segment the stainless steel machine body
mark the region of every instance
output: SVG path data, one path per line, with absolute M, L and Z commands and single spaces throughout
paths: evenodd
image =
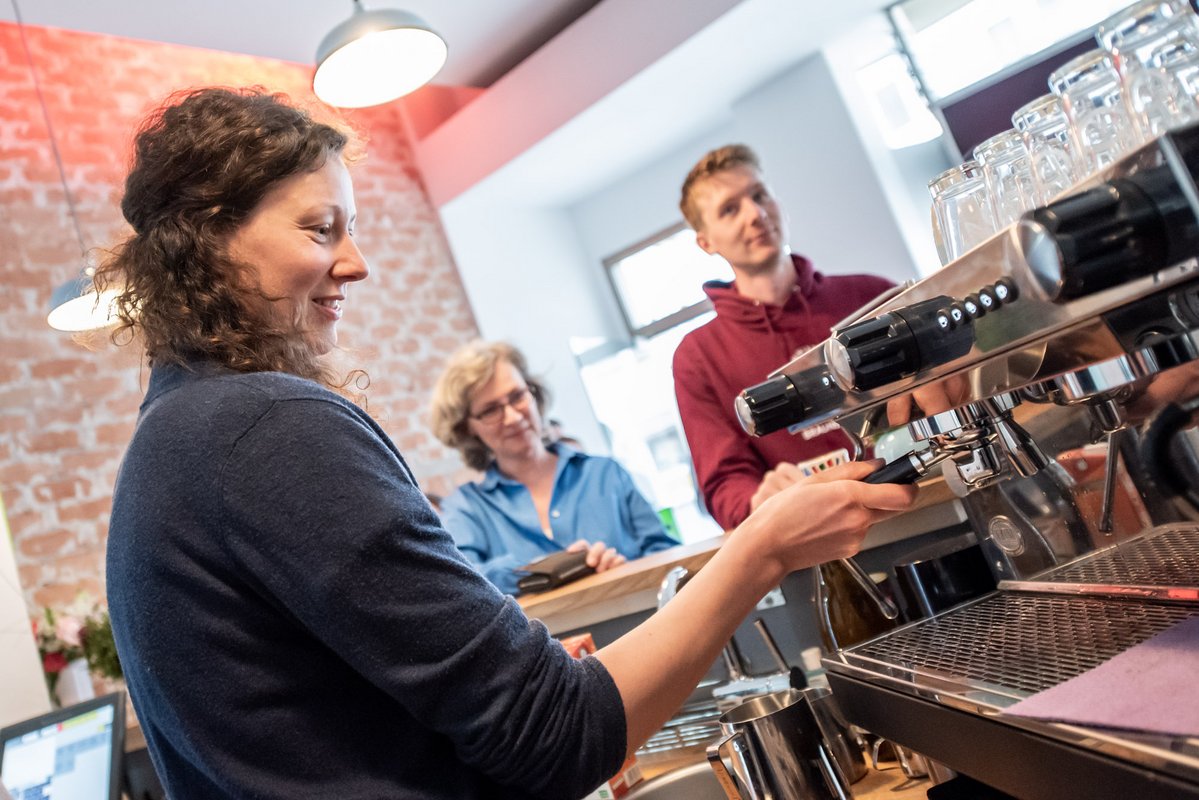
M 939 468 L 961 498 L 999 584 L 999 591 L 833 654 L 825 662 L 837 700 L 852 721 L 1020 798 L 1199 798 L 1199 740 L 1040 722 L 1003 713 L 1016 701 L 1076 676 L 1180 621 L 1199 615 L 1199 524 L 1199 496 L 1190 430 L 1199 390 L 1199 126 L 1172 132 L 1131 154 L 1044 208 L 1038 209 L 935 274 L 904 288 L 837 326 L 825 343 L 802 354 L 739 398 L 737 413 L 754 436 L 836 420 L 862 444 L 904 423 L 922 446 L 882 469 L 877 480 L 911 481 Z M 1064 452 L 1105 441 L 1108 447 L 1100 508 L 1083 510 Z

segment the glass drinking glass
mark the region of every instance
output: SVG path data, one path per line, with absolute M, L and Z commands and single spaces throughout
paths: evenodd
M 1186 0 L 1144 0 L 1100 23 L 1095 38 L 1112 56 L 1124 85 L 1126 104 L 1141 143 L 1152 139 L 1173 127 L 1199 119 L 1199 102 L 1191 88 L 1176 75 L 1175 68 L 1187 69 L 1193 59 L 1189 54 L 1199 48 L 1199 20 Z
M 1076 156 L 1076 145 L 1070 133 L 1070 127 L 1059 98 L 1053 94 L 1047 94 L 1018 109 L 1012 117 L 1013 126 L 1022 136 L 1030 163 L 1034 205 L 1045 205 L 1077 182 L 1082 176 L 1081 160 Z
M 1139 137 L 1124 102 L 1123 87 L 1112 57 L 1107 51 L 1096 49 L 1083 54 L 1071 60 L 1050 75 L 1049 84 L 1052 91 L 1060 98 L 1087 175 L 1100 169 L 1115 161 L 1139 143 Z
M 940 239 L 939 254 L 943 259 L 943 264 L 956 259 L 995 233 L 997 225 L 982 170 L 976 161 L 971 160 L 940 174 L 928 184 L 933 201 L 934 237 Z
M 1190 122 L 1199 121 L 1199 44 L 1180 40 L 1171 43 L 1155 51 L 1150 61 L 1150 68 L 1161 70 L 1169 74 L 1177 89 L 1189 99 L 1190 103 L 1178 102 L 1180 122 Z
M 996 222 L 997 228 L 1005 228 L 1017 219 L 1027 210 L 1036 206 L 1030 159 L 1021 133 L 1012 128 L 988 139 L 976 146 L 973 152 L 974 158 L 982 168 Z

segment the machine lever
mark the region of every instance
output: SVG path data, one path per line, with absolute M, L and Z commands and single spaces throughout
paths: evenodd
M 1102 497 L 1101 514 L 1098 529 L 1101 533 L 1110 534 L 1113 529 L 1113 512 L 1115 483 L 1117 476 L 1118 461 L 1120 457 L 1120 443 L 1124 429 L 1117 429 L 1108 433 L 1108 448 Z

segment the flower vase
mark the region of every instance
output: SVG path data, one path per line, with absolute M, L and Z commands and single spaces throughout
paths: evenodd
M 94 689 L 86 658 L 79 657 L 69 662 L 58 675 L 55 685 L 55 690 L 59 703 L 64 708 L 94 698 Z

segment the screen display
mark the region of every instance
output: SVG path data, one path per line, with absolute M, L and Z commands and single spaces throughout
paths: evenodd
M 3 758 L 0 782 L 14 800 L 109 800 L 112 782 L 115 707 L 110 704 L 82 711 L 78 714 L 20 733 L 7 733 L 3 745 Z

